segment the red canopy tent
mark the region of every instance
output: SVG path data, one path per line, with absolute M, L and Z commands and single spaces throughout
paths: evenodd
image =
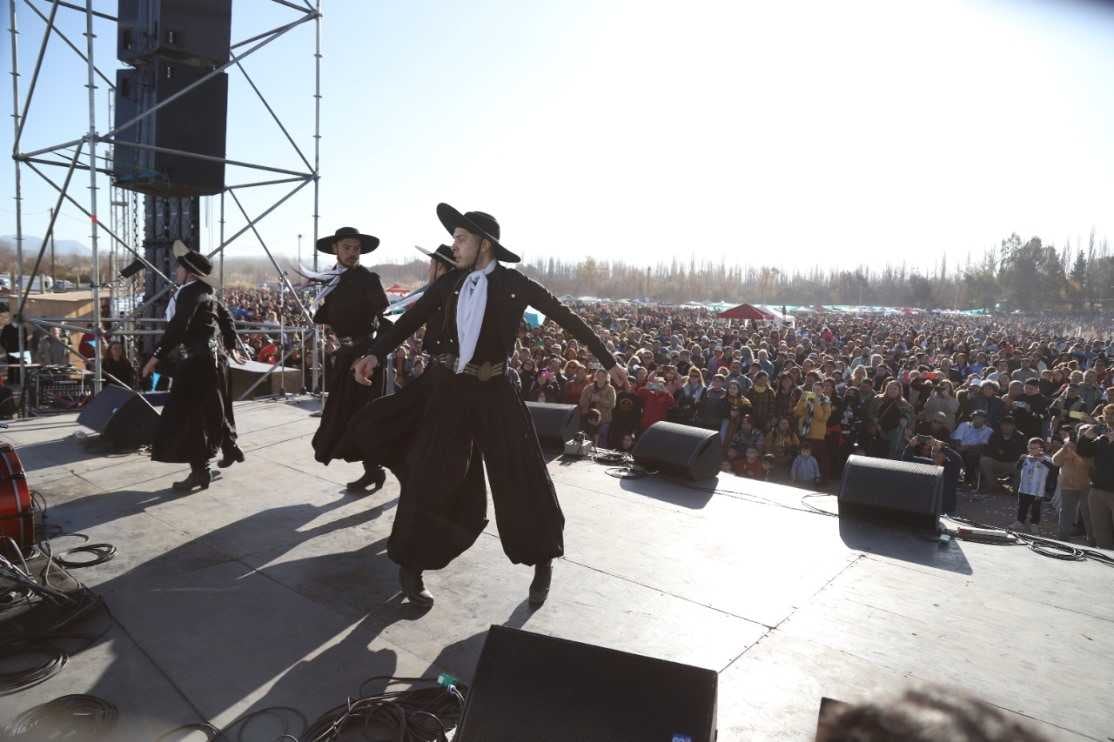
M 762 321 L 770 321 L 776 319 L 774 315 L 752 305 L 744 303 L 720 313 L 717 317 L 727 319 Z
M 391 286 L 384 291 L 389 295 L 394 295 L 403 296 L 409 293 L 407 289 L 396 283 Z

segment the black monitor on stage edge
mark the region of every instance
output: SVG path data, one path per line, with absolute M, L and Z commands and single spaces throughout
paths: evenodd
M 714 742 L 716 735 L 717 672 L 710 670 L 493 625 L 486 639 L 455 742 L 569 742 Z

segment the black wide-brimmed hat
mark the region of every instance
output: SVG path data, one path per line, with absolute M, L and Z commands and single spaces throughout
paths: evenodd
M 489 240 L 492 244 L 496 260 L 509 263 L 515 263 L 520 262 L 520 257 L 503 246 L 499 243 L 500 227 L 495 218 L 489 214 L 477 211 L 462 213 L 453 207 L 445 203 L 439 203 L 436 210 L 438 218 L 451 235 L 457 227 L 462 227 L 471 232 Z
M 368 253 L 378 248 L 380 240 L 376 237 L 360 233 L 358 229 L 353 227 L 340 227 L 333 235 L 320 238 L 316 243 L 316 249 L 321 252 L 336 255 L 335 243 L 343 239 L 350 238 L 359 239 L 361 244 L 360 254 Z
M 177 240 L 173 243 L 172 252 L 178 263 L 188 271 L 207 283 L 210 282 L 213 267 L 211 261 L 204 255 L 199 252 L 190 250 L 184 242 Z
M 416 249 L 427 256 L 442 263 L 451 269 L 457 268 L 456 267 L 451 247 L 442 243 L 436 250 L 432 252 L 416 245 Z

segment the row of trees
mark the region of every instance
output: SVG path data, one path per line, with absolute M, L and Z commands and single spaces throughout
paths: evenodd
M 654 266 L 588 258 L 575 262 L 550 259 L 523 266 L 522 270 L 544 282 L 555 294 L 653 300 L 674 303 L 690 301 L 746 301 L 769 304 L 846 304 L 970 309 L 1003 307 L 1029 310 L 1050 309 L 1079 311 L 1114 308 L 1114 256 L 1106 239 L 1097 242 L 1093 233 L 1085 245 L 1054 247 L 1035 237 L 1024 241 L 1015 233 L 976 258 L 969 256 L 964 266 L 951 269 L 945 255 L 931 272 L 902 265 L 819 268 L 792 270 L 773 265 L 735 265 L 700 262 L 693 255 L 686 264 L 678 260 Z M 264 258 L 227 258 L 224 277 L 229 285 L 255 285 L 276 280 L 272 265 Z M 386 264 L 369 266 L 381 275 L 385 283 L 419 284 L 425 280 L 426 264 L 421 260 L 400 265 Z M 69 254 L 56 260 L 56 276 L 85 284 L 91 274 L 89 257 Z M 0 242 L 0 273 L 14 271 L 15 259 L 11 246 Z M 109 280 L 107 265 L 102 265 L 102 281 Z M 33 260 L 25 257 L 24 271 L 30 271 Z
M 680 261 L 652 266 L 600 261 L 590 257 L 575 263 L 551 259 L 525 267 L 526 272 L 541 279 L 554 293 L 618 298 L 642 298 L 667 302 L 739 300 L 768 304 L 831 304 L 909 306 L 925 308 L 992 309 L 999 306 L 1029 310 L 1058 309 L 1080 311 L 1114 307 L 1114 258 L 1106 240 L 1097 243 L 1093 234 L 1088 243 L 1073 250 L 1069 244 L 1059 250 L 1036 237 L 1024 242 L 1014 233 L 976 259 L 971 257 L 959 269 L 950 269 L 945 256 L 931 272 L 900 265 L 823 268 L 789 270 L 773 265 L 734 265 L 697 262 L 694 256 L 686 265 Z

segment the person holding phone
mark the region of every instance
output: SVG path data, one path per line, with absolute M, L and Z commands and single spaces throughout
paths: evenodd
M 1074 529 L 1078 518 L 1082 515 L 1087 541 L 1093 541 L 1088 496 L 1090 476 L 1090 463 L 1078 453 L 1075 433 L 1070 427 L 1063 430 L 1062 435 L 1063 446 L 1052 455 L 1052 464 L 1060 468 L 1060 507 L 1058 513 L 1058 537 L 1065 540 L 1069 539 L 1075 535 Z
M 1102 409 L 1102 421 L 1098 424 L 1084 428 L 1077 445 L 1078 454 L 1092 463 L 1090 487 L 1088 498 L 1093 537 L 1096 545 L 1101 548 L 1114 548 L 1114 404 L 1108 404 Z

